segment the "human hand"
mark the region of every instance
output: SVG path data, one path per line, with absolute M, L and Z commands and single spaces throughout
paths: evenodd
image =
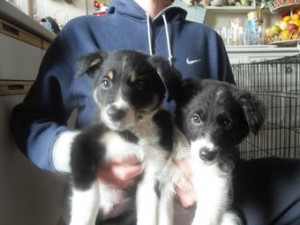
M 120 189 L 125 189 L 131 186 L 135 183 L 137 177 L 143 173 L 143 168 L 140 164 L 138 160 L 135 156 L 131 155 L 132 156 L 122 157 L 117 158 L 110 160 L 110 161 L 99 166 L 98 171 L 98 175 L 100 180 L 113 188 Z
M 188 164 L 185 160 L 176 160 L 175 163 L 184 173 L 188 182 L 182 182 L 178 181 L 175 185 L 176 196 L 176 199 L 180 205 L 184 208 L 189 208 L 193 206 L 197 203 L 197 195 L 195 190 L 191 181 L 192 179 L 192 174 Z

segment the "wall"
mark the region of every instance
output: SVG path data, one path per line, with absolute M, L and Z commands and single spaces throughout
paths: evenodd
M 9 118 L 12 107 L 23 99 L 23 96 L 9 95 L 11 96 L 0 96 L 0 182 L 0 225 L 56 225 L 60 215 L 60 195 L 63 183 L 61 178 L 50 173 L 39 169 L 32 164 L 28 160 L 16 147 L 9 133 Z

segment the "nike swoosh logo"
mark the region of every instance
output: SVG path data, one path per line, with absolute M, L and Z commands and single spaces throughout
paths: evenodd
M 186 63 L 189 65 L 191 65 L 201 61 L 201 59 L 190 60 L 188 57 L 186 60 Z

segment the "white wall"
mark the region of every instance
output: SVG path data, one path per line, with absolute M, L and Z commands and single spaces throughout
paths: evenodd
M 22 100 L 23 96 L 0 96 L 0 182 L 0 225 L 56 225 L 60 215 L 60 204 L 62 185 L 63 184 L 62 179 L 48 172 L 40 170 L 31 163 L 28 160 L 16 147 L 9 133 L 9 122 L 10 112 L 13 106 Z

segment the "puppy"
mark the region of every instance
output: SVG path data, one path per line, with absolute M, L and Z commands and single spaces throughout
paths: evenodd
M 234 166 L 233 157 L 239 143 L 251 132 L 257 134 L 265 118 L 265 108 L 253 95 L 246 91 L 238 89 L 236 86 L 223 82 L 211 80 L 191 79 L 187 79 L 182 84 L 180 93 L 176 97 L 176 104 L 175 120 L 178 127 L 184 136 L 177 132 L 177 146 L 172 157 L 176 160 L 186 160 L 190 165 L 193 176 L 191 181 L 196 191 L 198 200 L 192 225 L 234 225 L 241 224 L 239 217 L 231 210 L 232 186 L 232 171 Z M 173 225 L 173 207 L 174 183 L 183 182 L 188 182 L 173 163 L 169 163 L 165 178 L 161 185 L 162 190 L 160 208 L 160 225 Z
M 168 61 L 158 56 L 151 56 L 135 51 L 123 50 L 110 53 L 98 51 L 85 56 L 80 59 L 78 73 L 91 76 L 94 93 L 94 98 L 101 112 L 99 119 L 94 126 L 90 127 L 77 136 L 72 146 L 71 161 L 72 180 L 69 192 L 69 202 L 70 202 L 68 223 L 72 225 L 94 225 L 99 223 L 104 224 L 134 224 L 155 225 L 157 220 L 158 194 L 156 190 L 161 177 L 161 172 L 172 151 L 173 141 L 173 126 L 171 115 L 161 107 L 165 100 L 167 89 L 172 87 L 172 83 L 180 79 L 176 71 L 170 67 Z M 144 168 L 144 172 L 138 182 L 137 186 L 127 191 L 114 189 L 101 182 L 97 176 L 97 167 L 115 157 L 129 156 L 133 154 L 138 158 Z M 118 215 L 110 215 L 113 220 L 105 217 L 113 208 Z M 123 206 L 116 209 L 117 204 Z

